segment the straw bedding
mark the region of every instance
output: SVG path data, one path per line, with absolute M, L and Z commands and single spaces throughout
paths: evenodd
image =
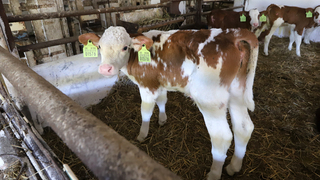
M 231 178 L 224 170 L 221 179 L 241 179 L 245 180 L 260 179 L 320 179 L 320 136 L 315 127 L 314 118 L 314 111 L 320 107 L 320 43 L 314 43 L 310 45 L 301 44 L 301 51 L 302 57 L 296 57 L 295 48 L 291 51 L 287 51 L 288 38 L 281 38 L 273 37 L 270 43 L 268 57 L 262 55 L 262 43 L 260 47 L 260 52 L 254 86 L 254 96 L 256 107 L 254 112 L 250 112 L 251 118 L 255 125 L 255 129 L 249 142 L 241 171 Z M 140 104 L 141 100 L 137 87 L 127 79 L 122 79 L 113 88 L 112 92 L 99 104 L 88 108 L 89 111 L 157 161 L 184 179 L 197 180 L 205 179 L 206 175 L 210 170 L 212 161 L 210 140 L 202 116 L 197 107 L 193 104 L 192 100 L 177 92 L 168 92 L 167 113 L 168 119 L 166 124 L 160 128 L 158 124 L 158 111 L 157 106 L 151 119 L 149 134 L 145 141 L 140 144 L 136 139 L 141 125 Z M 54 137 L 52 130 L 46 129 L 45 139 L 62 161 L 69 164 L 76 174 L 84 179 L 96 179 L 59 139 Z M 226 164 L 230 162 L 234 146 L 232 145 L 228 152 Z

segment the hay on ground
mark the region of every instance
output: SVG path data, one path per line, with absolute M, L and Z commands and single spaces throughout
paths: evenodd
M 314 111 L 320 107 L 320 43 L 314 43 L 310 45 L 301 44 L 301 51 L 302 57 L 296 57 L 295 48 L 291 51 L 287 51 L 288 38 L 281 38 L 273 37 L 270 44 L 268 57 L 263 56 L 260 52 L 254 85 L 255 112 L 249 113 L 255 125 L 255 129 L 249 142 L 241 171 L 232 177 L 228 176 L 224 169 L 221 179 L 239 179 L 243 180 L 262 179 L 302 179 L 307 180 L 320 179 L 320 135 L 316 131 L 314 121 Z M 169 92 L 166 106 L 168 119 L 166 124 L 161 127 L 157 124 L 158 116 L 157 106 L 151 119 L 149 134 L 144 143 L 139 143 L 136 139 L 139 132 L 141 122 L 140 107 L 140 96 L 137 87 L 128 81 L 120 81 L 113 88 L 113 92 L 99 104 L 91 107 L 88 110 L 154 159 L 184 179 L 193 180 L 203 180 L 210 169 L 212 161 L 210 139 L 201 114 L 191 100 L 180 93 Z M 67 147 L 54 144 L 53 149 L 64 163 L 68 163 L 79 177 L 85 177 L 80 173 L 86 168 L 67 151 Z M 234 146 L 232 145 L 228 152 L 227 165 L 230 161 Z M 52 139 L 48 144 L 55 143 L 58 140 Z M 87 172 L 87 179 L 93 179 Z M 264 48 L 261 43 L 260 51 Z

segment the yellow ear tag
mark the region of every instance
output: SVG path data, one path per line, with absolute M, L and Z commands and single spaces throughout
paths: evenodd
M 246 17 L 243 13 L 240 17 L 240 22 L 246 22 Z
M 266 17 L 263 13 L 260 17 L 260 22 L 266 22 Z
M 142 46 L 142 49 L 138 52 L 138 56 L 139 62 L 151 62 L 151 56 L 150 52 L 146 49 L 146 45 L 144 43 Z
M 311 11 L 307 11 L 309 12 L 306 12 L 306 17 L 308 18 L 312 18 L 312 14 L 313 15 Z
M 89 39 L 87 45 L 84 45 L 83 52 L 84 57 L 98 57 L 98 50 L 96 46 L 92 44 L 92 41 L 90 40 Z

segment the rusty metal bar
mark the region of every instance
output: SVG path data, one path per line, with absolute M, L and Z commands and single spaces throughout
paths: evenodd
M 179 180 L 179 177 L 153 160 L 148 155 L 132 144 L 94 116 L 61 92 L 0 46 L 0 71 L 12 84 L 20 92 L 28 106 L 33 108 L 40 117 L 44 118 L 49 125 L 66 144 L 99 179 L 121 179 L 132 180 L 136 179 L 143 180 Z
M 3 5 L 2 1 L 0 1 L 0 28 L 4 28 L 2 29 L 6 37 L 6 40 L 8 44 L 7 44 L 10 51 L 11 52 L 12 52 L 15 46 L 14 38 L 13 37 L 9 24 L 7 16 Z M 2 27 L 3 26 L 5 27 Z
M 74 16 L 87 15 L 94 14 L 107 13 L 125 11 L 135 10 L 142 9 L 146 9 L 162 7 L 166 7 L 171 3 L 169 0 L 168 2 L 151 5 L 132 6 L 128 7 L 116 7 L 106 8 L 96 9 L 84 10 L 74 11 L 62 12 L 42 13 L 32 14 L 26 15 L 8 16 L 8 21 L 11 22 L 31 21 L 32 20 L 41 20 L 46 19 L 57 18 Z
M 138 33 L 141 33 L 148 30 L 157 28 L 167 25 L 176 23 L 184 21 L 184 18 L 178 18 L 173 20 L 172 20 L 159 23 L 153 25 L 149 25 L 141 27 L 138 29 Z
M 43 42 L 38 43 L 24 46 L 17 46 L 18 51 L 21 52 L 25 52 L 31 50 L 39 49 L 53 46 L 63 44 L 65 44 L 77 41 L 78 39 L 78 37 L 74 36 L 76 37 L 71 37 L 60 39 L 54 40 Z
M 241 6 L 236 6 L 227 8 L 223 8 L 220 10 L 231 10 L 244 7 L 242 4 Z M 202 15 L 206 15 L 210 13 L 212 11 L 205 11 L 207 12 L 202 12 Z
M 230 10 L 244 7 L 242 4 L 241 6 L 237 6 L 228 8 L 224 8 L 220 10 Z M 194 12 L 190 13 L 183 14 L 180 16 L 192 16 L 196 15 L 197 12 Z M 202 12 L 201 15 L 206 15 L 210 13 L 212 11 L 205 11 L 207 12 Z
M 109 0 L 105 1 L 100 1 L 96 3 L 99 5 L 103 5 L 111 3 L 118 3 L 118 0 Z

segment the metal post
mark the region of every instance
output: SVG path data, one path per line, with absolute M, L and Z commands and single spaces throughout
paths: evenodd
M 19 90 L 25 101 L 28 106 L 33 108 L 39 116 L 43 118 L 49 125 L 66 144 L 99 179 L 151 180 L 179 180 L 179 177 L 156 162 L 138 148 L 130 143 L 116 132 L 61 92 L 48 82 L 0 46 L 0 71 L 12 84 L 15 88 Z
M 11 52 L 12 52 L 15 46 L 14 38 L 13 37 L 9 24 L 4 7 L 2 1 L 0 1 L 0 24 L 2 24 L 3 22 L 4 27 L 1 26 L 3 25 L 0 25 L 0 29 L 2 27 L 5 35 L 7 39 L 6 38 L 8 46 L 8 47 L 10 51 Z
M 197 0 L 197 11 L 195 17 L 195 23 L 200 23 L 201 21 L 202 6 L 202 0 Z

